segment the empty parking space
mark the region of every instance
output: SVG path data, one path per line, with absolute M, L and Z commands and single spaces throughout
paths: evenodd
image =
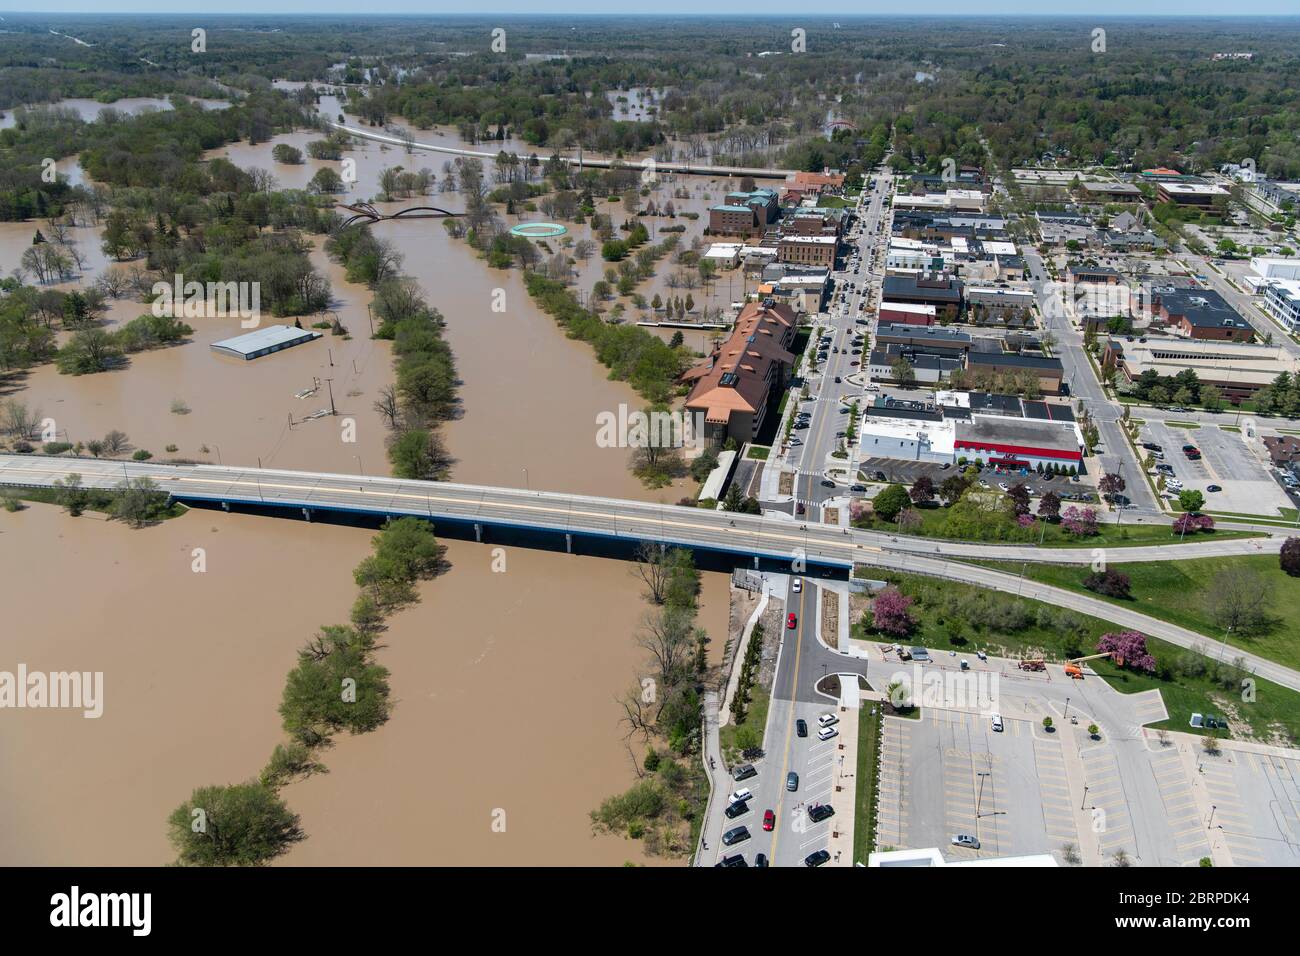
M 1205 826 L 1191 790 L 1190 782 L 1179 753 L 1173 748 L 1152 754 L 1150 759 L 1151 769 L 1159 793 L 1165 821 L 1170 828 L 1179 863 L 1183 865 L 1196 865 L 1200 859 L 1211 854 Z
M 1087 838 L 1095 840 L 1099 855 L 1111 861 L 1117 852 L 1123 851 L 1130 859 L 1134 859 L 1134 839 L 1125 786 L 1115 756 L 1108 746 L 1101 744 L 1083 749 L 1080 754 L 1084 767 L 1084 789 L 1083 805 L 1090 815 L 1091 831 Z
M 1210 838 L 1223 841 L 1235 864 L 1241 866 L 1300 866 L 1300 759 L 1272 754 L 1228 750 L 1215 757 L 1202 757 L 1198 762 L 1198 771 L 1205 783 L 1213 807 L 1206 821 Z
M 1204 425 L 1196 429 L 1181 428 L 1157 421 L 1148 421 L 1142 433 L 1142 440 L 1154 442 L 1163 446 L 1166 464 L 1171 466 L 1183 489 L 1203 491 L 1208 510 L 1247 514 L 1276 515 L 1279 508 L 1291 507 L 1291 501 L 1280 485 L 1275 481 L 1265 465 L 1246 445 L 1238 432 L 1225 431 L 1214 425 Z M 1181 449 L 1184 444 L 1196 445 L 1203 456 L 1198 460 L 1188 459 Z M 1213 492 L 1208 490 L 1212 484 L 1221 490 Z
M 1028 721 L 1005 719 L 1003 733 L 992 732 L 988 716 L 927 707 L 918 721 L 887 719 L 882 750 L 877 845 L 904 848 L 940 847 L 950 859 L 999 857 L 1058 852 L 1065 844 L 1079 841 L 1070 806 L 1069 788 L 1059 742 L 1042 738 Z M 978 850 L 950 845 L 953 834 L 972 834 L 981 842 Z

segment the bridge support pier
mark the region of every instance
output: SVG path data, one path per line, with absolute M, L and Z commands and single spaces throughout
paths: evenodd
M 229 512 L 230 508 L 229 503 L 223 501 L 221 504 L 224 511 Z
M 570 532 L 565 534 L 566 544 L 566 553 L 573 554 L 573 536 Z
M 304 516 L 305 520 L 310 523 L 312 519 L 311 509 L 305 507 L 302 509 Z
M 759 556 L 755 555 L 753 558 L 754 569 L 755 571 L 759 570 L 759 566 L 760 562 Z
M 483 539 L 483 525 L 480 523 L 475 523 L 474 527 L 476 542 L 482 543 Z

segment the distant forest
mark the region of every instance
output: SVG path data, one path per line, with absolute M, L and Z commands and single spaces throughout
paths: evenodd
M 186 151 L 235 135 L 259 136 L 293 122 L 293 104 L 271 105 L 270 81 L 288 79 L 344 87 L 351 112 L 375 126 L 400 116 L 419 128 L 445 124 L 472 142 L 516 137 L 532 147 L 632 154 L 646 151 L 807 169 L 871 167 L 892 140 L 899 168 L 939 172 L 948 157 L 960 164 L 1014 166 L 1051 154 L 1064 162 L 1138 168 L 1160 164 L 1196 171 L 1250 158 L 1267 177 L 1300 178 L 1300 19 L 1097 19 L 1106 36 L 1100 46 L 1092 19 L 807 19 L 800 23 L 750 18 L 625 18 L 208 17 L 204 52 L 191 49 L 196 17 L 9 16 L 0 35 L 0 110 L 79 96 L 111 102 L 119 97 L 182 94 L 259 102 L 234 120 L 184 124 L 200 139 L 181 144 Z M 84 138 L 99 147 L 105 134 L 67 122 L 45 122 L 34 137 L 29 128 L 0 131 L 0 188 L 11 190 L 39 147 L 64 156 Z M 615 119 L 615 99 L 633 89 L 655 89 L 651 109 L 635 119 Z M 1252 59 L 1214 60 L 1214 53 L 1251 52 Z

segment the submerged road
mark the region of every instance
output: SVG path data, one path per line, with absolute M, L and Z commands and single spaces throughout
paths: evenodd
M 478 150 L 430 144 L 333 122 L 326 121 L 330 127 L 346 134 L 402 147 L 458 156 L 490 160 L 495 160 L 502 150 Z M 755 178 L 783 179 L 792 174 L 794 170 L 759 167 L 736 167 L 663 161 L 654 160 L 652 166 L 644 167 L 654 172 L 718 176 L 749 176 Z M 515 153 L 505 150 L 525 163 L 534 155 L 541 164 L 557 157 L 564 164 L 581 168 L 612 168 L 617 165 L 631 169 L 643 168 L 643 159 L 613 159 L 585 157 L 579 160 L 573 157 L 550 153 Z
M 1085 565 L 1095 560 L 1094 549 L 937 542 L 815 524 L 800 525 L 785 515 L 758 516 L 636 501 L 507 488 L 299 471 L 25 455 L 0 455 L 0 486 L 48 488 L 75 472 L 87 488 L 112 488 L 127 479 L 149 478 L 176 500 L 302 509 L 307 517 L 317 510 L 386 516 L 411 515 L 487 528 L 506 527 L 568 535 L 655 542 L 758 558 L 842 569 L 863 565 L 947 578 L 1004 591 L 1116 622 L 1177 645 L 1228 658 L 1241 657 L 1254 674 L 1300 691 L 1300 673 L 1235 648 L 1223 648 L 1218 640 L 1097 598 L 953 559 L 997 560 Z M 1104 549 L 1108 563 L 1173 560 L 1278 552 L 1284 538 L 1276 537 Z

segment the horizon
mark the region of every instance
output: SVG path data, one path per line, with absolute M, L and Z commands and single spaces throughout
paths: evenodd
M 534 20 L 555 17 L 583 17 L 595 19 L 706 19 L 751 20 L 784 19 L 865 21 L 875 19 L 921 20 L 934 19 L 986 20 L 1003 18 L 1032 19 L 1212 20 L 1222 22 L 1258 19 L 1300 19 L 1291 0 L 1255 0 L 1228 14 L 1212 0 L 1190 0 L 1181 10 L 1170 12 L 1153 3 L 1154 10 L 1134 11 L 1131 0 L 1098 0 L 1087 13 L 1077 12 L 1077 4 L 1050 0 L 1005 0 L 975 14 L 963 3 L 940 3 L 923 14 L 889 9 L 891 4 L 874 4 L 882 9 L 863 11 L 860 3 L 828 5 L 814 14 L 790 12 L 774 0 L 757 0 L 743 15 L 724 9 L 700 11 L 700 4 L 682 0 L 663 0 L 656 12 L 610 12 L 595 0 L 567 0 L 556 9 L 539 10 L 530 0 L 509 0 L 496 8 L 469 13 L 461 11 L 458 3 L 429 3 L 418 0 L 393 0 L 364 12 L 357 11 L 352 0 L 281 0 L 271 8 L 254 0 L 230 0 L 214 11 L 207 0 L 129 0 L 113 11 L 83 9 L 86 0 L 50 0 L 43 9 L 0 9 L 0 16 L 84 16 L 102 18 L 141 16 L 181 17 L 196 16 L 291 17 L 311 18 L 348 16 L 358 19 L 390 17 L 478 19 L 495 16 L 527 17 Z

